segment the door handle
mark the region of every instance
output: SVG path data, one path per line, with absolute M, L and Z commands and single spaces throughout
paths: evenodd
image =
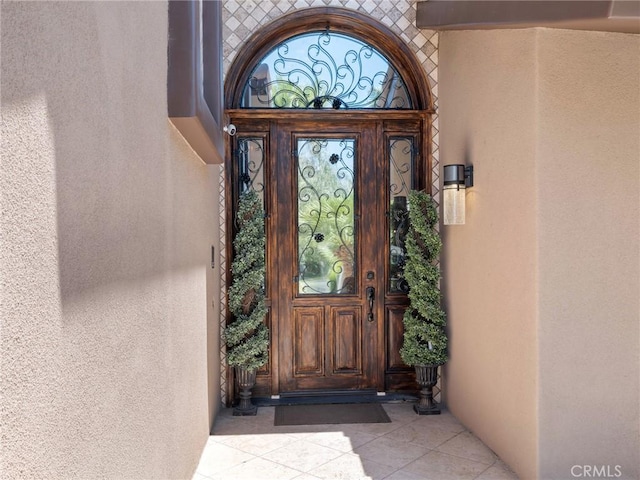
M 366 298 L 367 296 L 369 310 L 368 315 L 368 319 L 369 323 L 374 321 L 374 316 L 373 311 L 375 296 L 375 288 L 370 286 L 366 288 Z

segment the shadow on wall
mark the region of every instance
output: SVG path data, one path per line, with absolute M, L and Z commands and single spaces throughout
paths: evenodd
M 191 175 L 195 187 L 207 189 L 205 167 L 192 152 L 178 149 L 182 140 L 166 119 L 166 77 L 157 78 L 157 65 L 166 65 L 165 49 L 130 47 L 166 41 L 166 37 L 148 38 L 149 32 L 123 23 L 119 9 L 88 3 L 30 5 L 29 23 L 21 26 L 22 31 L 34 32 L 35 41 L 24 44 L 18 70 L 6 69 L 3 61 L 3 81 L 21 85 L 2 96 L 3 105 L 21 104 L 27 99 L 44 93 L 46 100 L 46 114 L 54 149 L 55 178 L 60 287 L 62 301 L 106 284 L 126 284 L 142 277 L 161 277 L 166 270 L 181 270 L 206 265 L 208 257 L 197 241 L 209 235 L 204 221 L 198 228 L 197 213 L 189 203 L 189 192 L 174 179 Z M 64 29 L 52 19 L 61 18 L 62 9 L 67 21 Z M 170 161 L 181 154 L 184 165 Z
M 2 237 L 10 240 L 0 248 L 0 275 L 3 285 L 1 350 L 3 359 L 0 411 L 3 425 L 8 425 L 0 469 L 7 478 L 105 477 L 118 478 L 188 478 L 207 437 L 207 317 L 211 312 L 210 248 L 218 233 L 216 212 L 218 167 L 207 167 L 188 147 L 166 118 L 167 2 L 2 2 L 2 169 L 0 177 L 3 204 Z

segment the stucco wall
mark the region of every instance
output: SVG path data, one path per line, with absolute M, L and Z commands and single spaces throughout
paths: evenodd
M 536 403 L 537 381 L 536 270 L 535 111 L 536 69 L 535 30 L 490 32 L 443 32 L 440 41 L 440 100 L 441 122 L 440 144 L 442 164 L 462 163 L 473 164 L 475 169 L 475 185 L 467 194 L 467 217 L 465 226 L 445 226 L 441 228 L 444 243 L 442 263 L 444 295 L 449 322 L 450 342 L 450 358 L 445 371 L 445 393 L 449 409 L 522 477 L 533 478 L 536 470 Z
M 2 336 L 1 406 L 2 442 L 0 476 L 7 479 L 128 478 L 190 478 L 208 434 L 209 405 L 207 399 L 207 320 L 217 330 L 217 312 L 213 312 L 215 277 L 210 267 L 210 246 L 217 242 L 218 168 L 203 164 L 167 120 L 166 95 L 167 41 L 167 2 L 2 2 L 2 160 L 0 173 L 1 225 L 0 269 Z
M 540 377 L 539 404 L 540 478 L 569 479 L 584 470 L 583 466 L 609 466 L 611 475 L 617 475 L 616 465 L 620 466 L 621 478 L 640 479 L 640 304 L 640 35 L 541 30 L 538 38 L 539 94 L 537 170 L 538 192 Z
M 444 279 L 451 332 L 452 359 L 447 370 L 447 396 L 450 409 L 523 478 L 559 479 L 585 476 L 585 466 L 623 478 L 638 478 L 639 359 L 640 183 L 639 36 L 607 33 L 538 29 L 511 31 L 445 32 L 440 39 L 441 145 L 443 164 L 465 161 L 476 166 L 476 184 L 468 194 L 467 225 L 445 228 Z

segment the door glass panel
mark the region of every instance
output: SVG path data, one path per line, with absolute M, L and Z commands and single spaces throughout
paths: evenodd
M 390 212 L 389 216 L 390 220 L 389 224 L 390 246 L 389 269 L 390 274 L 389 283 L 389 293 L 408 293 L 408 286 L 404 276 L 404 268 L 406 253 L 405 242 L 408 226 L 408 205 L 407 201 L 408 193 L 412 186 L 413 138 L 409 137 L 391 137 L 389 141 L 388 148 L 390 158 L 389 183 Z
M 354 168 L 355 140 L 347 138 L 337 139 L 299 138 L 297 142 L 297 193 L 298 293 L 302 295 L 325 294 L 355 294 L 356 264 L 356 236 L 354 206 L 355 191 Z

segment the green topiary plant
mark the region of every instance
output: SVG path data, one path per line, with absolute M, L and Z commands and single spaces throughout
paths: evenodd
M 409 206 L 409 228 L 405 243 L 407 254 L 404 275 L 409 287 L 409 295 L 410 305 L 403 316 L 404 330 L 404 342 L 400 352 L 403 361 L 408 365 L 443 365 L 447 360 L 447 336 L 445 332 L 446 316 L 441 307 L 441 294 L 439 288 L 440 271 L 437 262 L 442 245 L 439 234 L 435 228 L 438 222 L 437 209 L 431 196 L 421 191 L 410 191 L 408 196 Z
M 269 332 L 264 320 L 267 310 L 265 299 L 265 247 L 264 210 L 257 194 L 252 190 L 247 190 L 240 195 L 236 220 L 237 232 L 233 242 L 235 255 L 231 265 L 232 281 L 228 293 L 229 309 L 233 320 L 227 325 L 224 335 L 227 347 L 227 361 L 230 366 L 241 367 L 247 370 L 255 370 L 268 362 Z

